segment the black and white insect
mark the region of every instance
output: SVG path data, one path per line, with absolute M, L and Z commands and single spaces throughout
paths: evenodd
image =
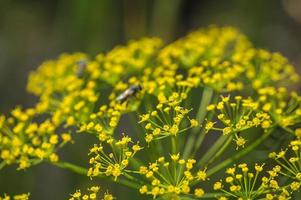
M 120 103 L 122 103 L 129 99 L 130 98 L 134 96 L 140 91 L 142 90 L 142 86 L 138 84 L 139 85 L 134 85 L 125 90 L 124 92 L 117 96 L 116 100 Z
M 87 66 L 87 60 L 83 59 L 78 61 L 77 60 L 77 65 L 76 74 L 78 78 L 82 78 L 84 74 L 85 70 L 85 69 Z

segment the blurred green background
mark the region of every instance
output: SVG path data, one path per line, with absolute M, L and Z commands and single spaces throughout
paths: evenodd
M 266 48 L 273 51 L 279 51 L 289 58 L 300 73 L 301 59 L 301 0 L 295 0 L 210 0 L 71 0 L 0 0 L 0 112 L 6 113 L 16 105 L 21 104 L 25 106 L 30 106 L 37 100 L 26 92 L 26 84 L 29 71 L 34 69 L 44 60 L 54 58 L 63 52 L 85 52 L 92 55 L 109 50 L 117 44 L 123 44 L 130 39 L 139 38 L 145 36 L 157 36 L 163 38 L 168 43 L 199 27 L 204 27 L 211 24 L 236 26 L 244 32 L 257 47 Z M 33 200 L 46 200 L 67 199 L 68 195 L 77 188 L 83 188 L 90 181 L 88 177 L 84 177 L 44 164 L 25 171 L 15 171 L 14 167 L 8 167 L 0 172 L 0 194 L 7 193 L 15 194 L 30 191 Z M 76 160 L 80 163 L 86 163 L 89 138 L 77 138 L 79 147 L 67 147 L 64 156 L 71 160 Z M 120 199 L 139 199 L 134 193 L 122 187 L 101 182 L 107 188 Z

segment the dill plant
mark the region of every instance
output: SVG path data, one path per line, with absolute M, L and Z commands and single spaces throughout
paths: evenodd
M 94 57 L 82 53 L 64 54 L 57 59 L 46 61 L 29 75 L 28 91 L 38 97 L 36 105 L 30 108 L 15 107 L 8 116 L 0 115 L 0 168 L 14 164 L 18 170 L 23 170 L 43 162 L 77 173 L 92 179 L 108 179 L 117 184 L 121 184 L 136 190 L 148 199 L 182 199 L 186 200 L 201 199 L 290 199 L 294 193 L 299 190 L 301 182 L 301 162 L 300 158 L 301 134 L 301 97 L 289 88 L 300 79 L 293 67 L 281 54 L 255 48 L 241 32 L 231 27 L 218 27 L 212 26 L 191 33 L 173 43 L 164 45 L 159 38 L 146 38 L 130 42 L 124 46 L 118 46 L 106 53 L 102 53 Z M 66 145 L 76 145 L 75 134 L 89 134 L 95 137 L 97 142 L 87 150 L 87 167 L 75 165 L 70 160 L 62 160 L 57 152 Z M 85 199 L 101 199 L 110 200 L 115 198 L 107 192 L 99 196 L 100 186 L 91 186 L 86 194 L 78 190 L 69 196 L 70 200 Z M 257 150 L 259 145 L 271 139 L 277 147 L 260 151 L 261 159 L 247 159 L 246 155 Z M 17 200 L 28 199 L 29 193 L 10 197 Z M 128 89 L 138 85 L 141 90 L 133 92 Z M 121 94 L 125 96 L 123 101 L 117 101 Z M 1 199 L 6 200 L 11 198 L 5 194 Z M 131 131 L 119 131 L 129 126 Z M 133 93 L 124 95 L 126 90 Z M 66 191 L 67 198 L 71 191 Z M 121 123 L 122 117 L 126 124 Z

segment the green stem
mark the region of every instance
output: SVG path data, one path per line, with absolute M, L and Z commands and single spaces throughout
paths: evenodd
M 75 173 L 82 175 L 87 175 L 88 170 L 86 168 L 82 167 L 79 166 L 68 162 L 61 161 L 57 162 L 51 162 L 49 163 L 60 168 L 65 169 L 66 169 Z
M 210 164 L 224 152 L 227 148 L 231 142 L 233 138 L 233 135 L 229 136 L 226 136 L 222 135 L 213 145 L 205 154 L 199 161 L 196 165 L 196 167 L 204 166 L 206 164 L 207 167 Z
M 141 133 L 143 132 L 143 128 L 142 130 L 140 124 L 138 124 L 138 121 L 136 117 L 136 113 L 134 112 L 131 113 L 129 113 L 129 117 L 131 125 L 131 126 L 134 130 L 134 132 L 135 132 L 137 136 L 140 141 L 143 141 L 144 139 Z M 136 157 L 132 157 L 130 160 L 131 165 L 132 165 L 135 170 L 139 169 L 140 166 L 143 165 L 141 160 Z
M 141 128 L 141 124 L 138 123 L 139 120 L 138 120 L 135 112 L 132 112 L 127 115 L 129 115 L 129 119 L 131 128 L 133 128 L 133 131 L 140 141 L 143 141 L 144 139 L 144 134 L 140 134 L 143 133 L 144 133 L 145 130 Z
M 250 145 L 231 157 L 225 160 L 214 167 L 207 171 L 207 175 L 210 176 L 211 176 L 215 173 L 224 168 L 235 161 L 241 158 L 252 151 L 254 149 L 258 146 L 271 134 L 274 129 L 275 128 L 272 128 L 267 131 L 267 132 L 263 134 L 256 140 Z
M 205 163 L 218 151 L 223 144 L 225 144 L 225 142 L 228 138 L 229 137 L 223 135 L 219 137 L 214 143 L 208 151 L 206 151 L 206 152 L 198 162 L 196 165 L 197 167 L 204 166 Z
M 200 103 L 199 108 L 197 114 L 197 118 L 196 116 L 197 121 L 202 122 L 203 122 L 207 113 L 207 107 L 210 103 L 214 94 L 213 88 L 205 87 L 203 92 L 202 99 Z M 192 133 L 193 132 L 194 133 L 198 132 L 198 129 L 193 129 Z
M 172 151 L 172 154 L 176 154 L 177 152 L 177 145 L 176 136 L 171 136 Z
M 133 169 L 138 170 L 140 167 L 141 166 L 143 165 L 143 162 L 140 160 L 134 157 L 133 156 L 130 160 L 130 163 L 133 168 Z
M 214 93 L 212 89 L 208 87 L 205 87 L 203 91 L 202 97 L 200 102 L 198 111 L 196 117 L 196 118 L 199 123 L 199 124 L 203 124 L 203 122 L 207 113 L 206 107 L 210 104 L 213 94 Z M 187 159 L 191 152 L 194 146 L 195 141 L 197 136 L 196 134 L 199 130 L 199 128 L 193 128 L 186 142 L 184 151 L 183 156 L 184 159 Z
M 202 130 L 200 132 L 198 137 L 195 142 L 194 146 L 194 150 L 192 154 L 194 156 L 197 152 L 204 140 L 206 135 L 205 130 L 203 127 Z M 207 120 L 209 121 L 214 117 L 214 113 L 212 112 L 211 111 L 208 115 Z M 217 102 L 218 98 L 218 96 L 216 95 L 214 95 L 211 102 L 214 104 Z
M 123 173 L 124 176 L 130 180 L 130 182 L 134 183 L 138 183 L 139 185 L 139 186 L 144 184 L 144 183 L 131 175 L 127 173 Z M 136 189 L 140 188 L 141 187 L 137 187 Z
M 62 161 L 58 161 L 60 162 L 51 163 L 53 162 L 49 163 L 57 167 L 64 169 L 66 169 L 73 172 L 81 175 L 85 175 L 86 176 L 88 171 L 86 168 L 82 167 L 79 166 L 68 162 Z M 123 178 L 119 178 L 115 181 L 118 183 L 134 189 L 138 189 L 140 188 L 140 184 L 136 183 L 132 180 L 122 179 Z M 105 176 L 101 175 L 100 175 L 96 177 L 98 177 L 99 178 L 106 178 Z M 112 178 L 109 179 L 113 180 Z

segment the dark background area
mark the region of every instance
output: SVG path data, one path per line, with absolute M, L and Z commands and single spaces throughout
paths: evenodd
M 117 44 L 124 44 L 127 40 L 148 36 L 157 36 L 163 38 L 167 44 L 199 27 L 205 27 L 212 24 L 235 26 L 248 36 L 255 46 L 281 52 L 294 64 L 300 74 L 301 66 L 301 0 L 252 0 L 247 1 L 235 0 L 108 0 L 1 0 L 0 7 L 0 112 L 7 113 L 16 105 L 20 104 L 26 106 L 34 104 L 35 98 L 26 92 L 26 83 L 29 72 L 35 69 L 45 60 L 55 58 L 63 52 L 83 52 L 93 55 L 110 50 Z M 16 172 L 14 168 L 6 168 L 0 172 L 0 194 L 6 192 L 11 194 L 31 191 L 33 200 L 46 199 L 44 200 L 64 199 L 77 188 L 84 187 L 90 178 L 76 175 L 72 173 L 43 164 L 25 171 Z M 121 199 L 136 199 L 131 192 L 126 192 L 125 188 L 114 185 L 110 190 Z M 66 147 L 66 155 L 85 162 L 87 158 L 87 152 Z M 88 148 L 88 139 L 78 138 L 82 149 Z

